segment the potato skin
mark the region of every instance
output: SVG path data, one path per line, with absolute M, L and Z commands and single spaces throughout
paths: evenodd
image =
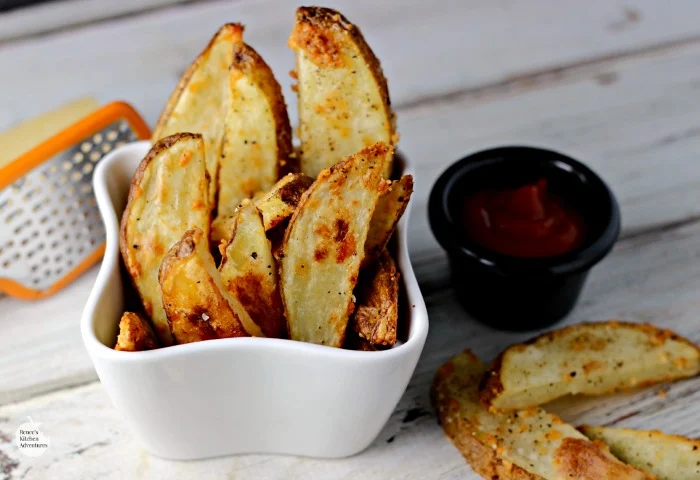
M 370 219 L 378 198 L 388 186 L 381 176 L 384 163 L 393 153 L 393 148 L 386 144 L 378 143 L 349 157 L 321 173 L 316 181 L 303 195 L 285 233 L 282 250 L 279 255 L 281 290 L 291 339 L 338 347 L 342 346 L 349 317 L 355 308 L 351 293 L 357 281 Z
M 231 238 L 223 249 L 223 256 L 219 269 L 223 283 L 231 294 L 238 299 L 253 320 L 268 338 L 287 338 L 287 328 L 278 283 L 277 263 L 273 256 L 270 242 L 266 236 L 261 214 L 255 205 L 249 200 L 244 200 L 236 215 Z
M 611 461 L 611 455 L 603 442 L 593 442 L 582 439 L 572 438 L 564 438 L 555 453 L 555 459 L 557 471 L 562 478 L 580 480 L 594 479 L 599 480 L 619 480 L 624 479 L 657 480 L 654 476 L 647 474 L 621 462 Z
M 191 79 L 193 75 L 206 59 L 206 54 L 210 51 L 221 34 L 225 32 L 230 32 L 235 41 L 242 41 L 244 27 L 239 24 L 228 23 L 222 26 L 210 40 L 206 47 L 188 67 L 180 78 L 174 90 L 168 100 L 164 109 L 160 115 L 153 130 L 152 141 L 155 142 L 159 140 L 163 137 L 163 133 L 181 96 Z
M 350 41 L 359 49 L 378 86 L 383 103 L 387 108 L 391 104 L 389 96 L 388 84 L 383 72 L 380 62 L 365 40 L 359 28 L 353 24 L 339 12 L 327 7 L 298 7 L 296 14 L 296 24 L 289 41 L 293 48 L 304 48 L 316 53 L 313 57 L 315 63 L 321 66 L 336 64 L 341 60 L 337 57 L 341 54 L 333 48 L 332 42 L 323 41 L 319 35 L 329 31 L 339 31 L 348 36 Z M 391 121 L 396 121 L 390 109 Z
M 269 67 L 255 50 L 243 42 L 234 44 L 229 77 L 231 96 L 231 103 L 226 114 L 223 137 L 223 143 L 218 174 L 218 217 L 226 218 L 233 214 L 241 200 L 253 197 L 256 193 L 270 189 L 284 172 L 297 171 L 296 157 L 291 155 L 292 151 L 291 128 L 281 88 Z
M 376 142 L 381 142 L 393 145 L 398 141 L 395 125 L 395 117 L 390 105 L 387 83 L 378 60 L 366 42 L 359 29 L 335 10 L 319 7 L 300 7 L 296 14 L 296 22 L 289 40 L 289 45 L 296 53 L 296 67 L 299 118 L 299 136 L 301 140 L 301 171 L 313 177 L 340 160 Z M 390 160 L 384 167 L 383 174 L 387 179 L 392 170 Z
M 265 230 L 268 231 L 274 228 L 292 215 L 296 209 L 304 192 L 310 188 L 314 181 L 314 179 L 302 173 L 298 173 L 294 174 L 290 173 L 282 178 L 269 191 L 254 202 L 262 214 Z
M 545 403 L 567 393 L 604 394 L 695 375 L 700 371 L 700 348 L 671 331 L 660 329 L 652 325 L 615 321 L 572 325 L 537 337 L 527 342 L 509 347 L 494 360 L 481 384 L 480 397 L 483 404 L 492 410 L 522 408 Z M 537 397 L 525 399 L 512 399 L 511 389 L 507 387 L 508 382 L 513 382 L 519 370 L 530 366 L 526 352 L 542 351 L 547 354 L 548 361 L 552 362 L 554 347 L 559 356 L 566 356 L 567 365 L 547 365 L 540 368 L 549 371 L 562 370 L 561 376 L 547 383 L 548 391 L 538 393 Z M 647 368 L 642 371 L 623 370 L 634 364 L 642 357 L 650 358 L 658 368 L 658 372 Z M 539 375 L 528 374 L 528 382 L 532 383 Z M 621 344 L 624 339 L 630 339 L 632 346 Z M 521 386 L 519 393 L 527 392 L 526 386 Z M 685 349 L 681 355 L 680 348 Z
M 349 328 L 344 341 L 343 348 L 348 350 L 363 351 L 370 351 L 372 352 L 381 350 L 379 348 L 360 336 L 352 329 Z
M 173 246 L 164 259 L 159 274 L 159 282 L 162 290 L 163 304 L 174 340 L 177 344 L 221 338 L 249 336 L 251 333 L 260 335 L 259 331 L 241 305 L 226 292 L 208 248 L 206 238 L 200 229 L 187 231 L 181 241 Z
M 159 348 L 160 346 L 154 333 L 147 319 L 139 313 L 129 312 L 124 312 L 120 320 L 119 327 L 119 333 L 114 350 L 135 352 L 136 351 L 144 351 Z
M 459 371 L 455 366 L 456 357 L 439 368 L 432 385 L 431 392 L 432 403 L 438 415 L 438 420 L 446 435 L 476 473 L 487 479 L 512 480 L 546 480 L 542 477 L 529 472 L 500 457 L 496 448 L 483 442 L 474 434 L 475 426 L 469 417 L 460 414 L 459 408 L 453 396 L 456 392 L 448 384 L 451 375 L 458 374 L 463 376 L 465 383 L 478 382 L 480 377 L 480 373 L 477 368 L 476 373 Z M 468 349 L 457 356 L 467 356 L 475 364 L 480 365 L 480 361 Z
M 353 318 L 353 327 L 360 337 L 366 340 L 373 345 L 392 346 L 396 341 L 398 318 L 399 281 L 400 276 L 393 259 L 388 251 L 384 250 L 376 261 L 366 272 L 362 272 L 356 291 L 357 305 Z
M 204 163 L 203 140 L 200 134 L 180 133 L 162 139 L 154 145 L 136 170 L 131 182 L 127 204 L 121 219 L 120 232 L 120 252 L 132 282 L 141 299 L 146 315 L 150 317 L 160 342 L 165 346 L 173 344 L 166 317 L 162 307 L 161 292 L 158 283 L 158 270 L 165 254 L 171 246 L 177 242 L 188 229 L 201 228 L 208 233 L 209 221 L 209 207 L 207 195 L 208 180 Z
M 230 90 L 228 86 L 229 70 L 231 63 L 233 46 L 242 42 L 244 26 L 230 23 L 222 26 L 212 38 L 207 46 L 188 67 L 172 93 L 153 131 L 152 142 L 154 143 L 166 136 L 182 132 L 190 132 L 202 134 L 205 145 L 206 163 L 207 172 L 211 180 L 208 190 L 209 205 L 213 208 L 216 202 L 216 193 L 218 169 L 218 163 L 220 159 L 226 112 L 230 104 Z
M 253 201 L 262 214 L 263 222 L 266 231 L 272 230 L 289 218 L 296 209 L 302 194 L 314 183 L 312 178 L 300 173 L 289 173 L 280 179 L 270 190 L 255 197 Z M 219 215 L 212 224 L 211 231 L 212 242 L 217 243 L 224 242 L 225 245 L 230 240 L 236 217 L 235 211 L 228 215 Z
M 637 430 L 626 428 L 604 427 L 595 427 L 583 425 L 578 429 L 591 440 L 604 442 L 616 457 L 625 462 L 649 473 L 657 476 L 659 480 L 694 480 L 700 478 L 700 440 L 694 440 L 677 435 L 668 434 L 658 431 Z
M 484 408 L 479 401 L 478 384 L 486 370 L 484 365 L 470 350 L 465 350 L 441 366 L 436 373 L 431 392 L 432 398 L 444 431 L 476 471 L 486 478 L 536 480 L 558 480 L 562 479 L 583 480 L 651 480 L 655 478 L 615 459 L 603 444 L 589 441 L 573 427 L 564 423 L 559 417 L 540 408 L 532 408 L 506 413 L 493 413 Z
M 386 193 L 381 196 L 378 202 L 370 223 L 370 227 L 365 245 L 365 255 L 362 266 L 363 268 L 367 266 L 380 256 L 388 243 L 398 223 L 405 211 L 412 195 L 414 183 L 412 175 L 405 175 L 398 180 L 393 182 Z

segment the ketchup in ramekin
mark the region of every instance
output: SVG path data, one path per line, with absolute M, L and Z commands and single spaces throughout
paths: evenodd
M 503 147 L 469 155 L 449 167 L 434 184 L 429 201 L 429 220 L 435 237 L 449 255 L 452 284 L 459 300 L 471 316 L 491 326 L 511 330 L 527 330 L 548 326 L 567 315 L 577 302 L 590 269 L 609 253 L 618 237 L 620 226 L 619 208 L 612 192 L 598 175 L 582 163 L 560 153 L 531 147 Z
M 514 188 L 480 190 L 465 197 L 461 214 L 462 230 L 472 241 L 492 251 L 515 257 L 530 258 L 540 258 L 565 254 L 581 246 L 584 241 L 586 228 L 582 215 L 564 199 L 548 190 L 546 178 L 541 178 L 536 181 Z

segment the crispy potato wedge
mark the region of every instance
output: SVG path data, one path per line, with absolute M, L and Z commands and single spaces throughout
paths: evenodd
M 365 256 L 363 260 L 363 267 L 367 266 L 380 256 L 390 239 L 401 217 L 406 209 L 413 191 L 413 179 L 412 175 L 405 175 L 399 180 L 392 182 L 389 191 L 381 196 L 371 220 L 370 227 L 365 245 Z
M 260 212 L 261 210 L 265 230 L 269 231 L 290 217 L 296 209 L 303 193 L 310 188 L 315 179 L 301 173 L 295 174 L 288 174 L 277 182 L 274 187 L 254 201 Z
M 432 398 L 441 424 L 446 434 L 476 472 L 488 479 L 549 480 L 617 480 L 640 479 L 651 480 L 653 477 L 620 462 L 614 458 L 603 444 L 588 441 L 586 437 L 555 415 L 537 407 L 509 413 L 491 413 L 480 404 L 478 388 L 479 382 L 485 372 L 485 365 L 468 350 L 452 358 L 438 370 L 432 388 Z
M 232 215 L 242 199 L 251 198 L 257 192 L 270 189 L 278 179 L 282 168 L 292 168 L 288 164 L 292 150 L 291 129 L 281 88 L 269 67 L 254 49 L 241 42 L 233 44 L 233 58 L 230 73 L 231 104 L 226 117 L 218 179 L 218 207 L 217 217 L 226 218 Z
M 306 175 L 298 173 L 294 174 L 290 173 L 283 177 L 268 191 L 255 196 L 253 201 L 262 214 L 264 227 L 267 232 L 274 228 L 290 217 L 296 208 L 302 194 L 310 187 L 314 180 Z M 219 216 L 212 224 L 212 241 L 217 242 L 223 241 L 228 242 L 234 226 L 236 216 L 234 212 L 229 215 Z
M 272 254 L 270 242 L 267 238 L 260 212 L 252 202 L 246 199 L 238 210 L 231 239 L 225 247 L 221 264 L 219 269 L 223 283 L 231 294 L 238 299 L 253 320 L 267 337 L 280 338 L 286 337 L 286 322 L 278 285 L 278 275 L 276 262 Z
M 162 344 L 166 346 L 172 344 L 170 331 L 162 305 L 161 292 L 158 282 L 158 272 L 163 258 L 172 245 L 179 241 L 187 230 L 199 227 L 208 233 L 209 223 L 209 210 L 203 139 L 199 134 L 181 133 L 164 138 L 156 143 L 141 163 L 132 180 L 127 205 L 122 217 L 120 236 L 120 249 L 125 265 L 140 296 L 146 313 L 152 320 L 156 332 Z
M 700 479 L 700 440 L 692 440 L 681 436 L 665 434 L 659 431 L 644 431 L 622 428 L 581 426 L 579 430 L 590 439 L 604 442 L 618 459 L 656 476 L 660 480 L 695 480 Z
M 222 151 L 222 142 L 227 114 L 231 104 L 231 90 L 229 84 L 229 68 L 232 62 L 234 45 L 242 44 L 243 26 L 238 24 L 225 24 L 218 31 L 204 50 L 186 70 L 169 99 L 154 129 L 152 139 L 154 143 L 164 137 L 181 132 L 190 132 L 203 134 L 205 146 L 207 172 L 211 180 L 209 187 L 209 199 L 212 209 L 215 202 L 218 164 Z
M 380 349 L 375 345 L 374 345 L 365 339 L 360 337 L 354 330 L 349 330 L 346 334 L 346 336 L 343 347 L 345 349 L 359 351 L 377 351 Z
M 492 364 L 481 390 L 482 402 L 489 408 L 507 410 L 539 405 L 568 394 L 598 395 L 696 375 L 700 372 L 700 348 L 670 331 L 647 325 L 611 321 L 607 322 L 574 325 L 538 337 L 524 344 L 512 346 L 504 351 Z
M 260 330 L 237 299 L 228 293 L 223 283 L 209 251 L 207 237 L 201 229 L 195 229 L 186 232 L 181 240 L 172 247 L 163 260 L 159 275 L 159 282 L 162 290 L 163 304 L 174 340 L 177 344 L 220 338 L 248 336 L 263 336 Z
M 291 339 L 338 347 L 342 346 L 349 316 L 354 311 L 353 292 L 357 280 L 370 220 L 379 197 L 388 186 L 381 175 L 384 164 L 393 155 L 393 147 L 379 143 L 363 150 L 322 172 L 314 183 L 303 195 L 286 231 L 280 256 L 280 272 L 281 290 Z
M 366 271 L 362 273 L 356 290 L 357 306 L 353 318 L 353 327 L 360 337 L 366 340 L 373 345 L 379 345 L 392 346 L 396 341 L 398 319 L 399 275 L 393 257 L 384 249 L 376 262 Z
M 289 46 L 296 52 L 296 68 L 299 120 L 299 135 L 301 142 L 301 171 L 315 178 L 322 170 L 374 143 L 379 142 L 394 145 L 398 137 L 395 133 L 395 120 L 390 105 L 387 83 L 378 60 L 364 39 L 359 29 L 334 10 L 318 7 L 300 7 L 296 14 L 296 22 L 289 40 Z M 390 176 L 392 165 L 391 160 L 385 163 L 383 170 L 385 178 Z
M 159 344 L 155 335 L 147 319 L 138 313 L 129 312 L 125 312 L 122 316 L 119 323 L 119 334 L 114 349 L 122 351 L 144 351 L 159 348 Z

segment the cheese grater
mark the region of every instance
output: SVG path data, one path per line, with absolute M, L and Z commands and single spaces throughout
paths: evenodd
M 0 169 L 0 291 L 21 299 L 38 299 L 51 295 L 65 286 L 101 258 L 104 251 L 105 233 L 92 188 L 92 178 L 96 164 L 108 153 L 123 144 L 137 140 L 150 138 L 150 130 L 137 112 L 126 103 L 114 102 L 99 109 Z

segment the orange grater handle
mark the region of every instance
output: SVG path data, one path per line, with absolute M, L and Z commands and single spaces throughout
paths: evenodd
M 81 141 L 92 133 L 104 128 L 116 120 L 122 118 L 126 119 L 140 139 L 149 139 L 151 135 L 150 129 L 135 109 L 125 102 L 117 101 L 109 104 L 89 115 L 22 155 L 0 170 L 0 191 L 48 159 Z
M 117 120 L 124 119 L 130 126 L 133 132 L 141 139 L 149 139 L 151 135 L 150 129 L 137 111 L 125 102 L 116 101 L 109 104 L 82 119 L 19 157 L 0 170 L 0 191 L 7 187 L 49 159 L 80 142 L 94 133 L 103 129 Z M 34 290 L 7 278 L 0 278 L 0 292 L 5 292 L 14 297 L 27 300 L 36 300 L 52 295 L 66 286 L 89 268 L 102 257 L 105 247 L 103 243 L 71 270 L 45 290 Z

